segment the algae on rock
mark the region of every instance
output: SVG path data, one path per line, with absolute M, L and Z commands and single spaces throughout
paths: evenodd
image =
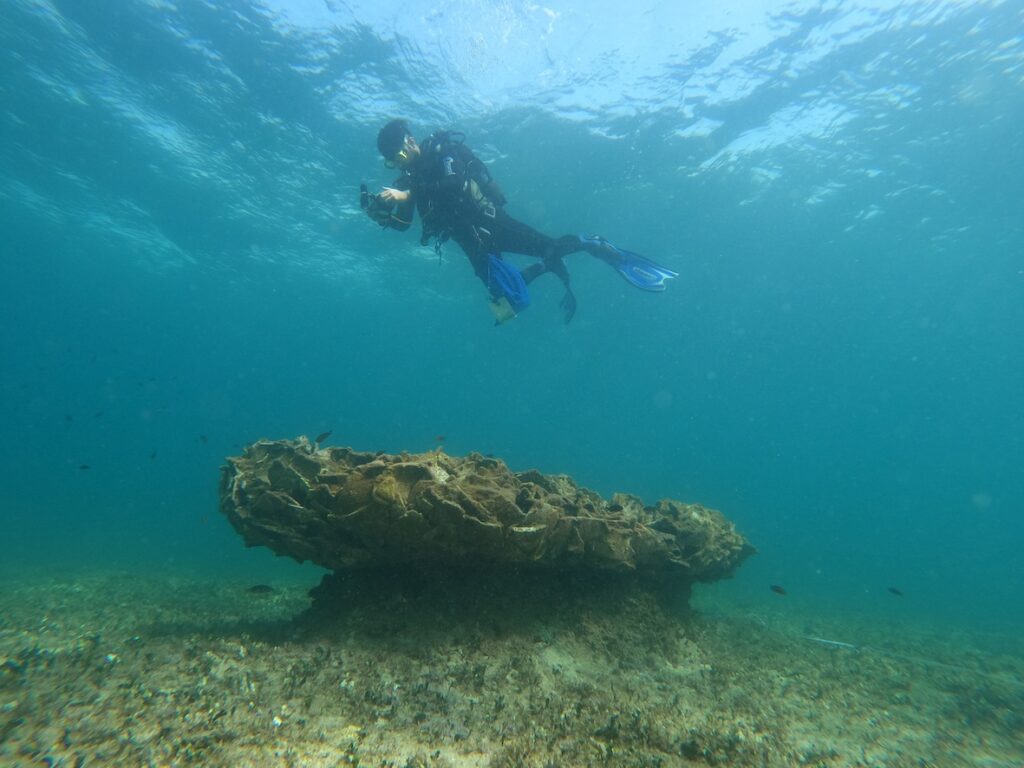
M 500 460 L 473 453 L 463 459 L 440 452 L 390 454 L 361 452 L 346 448 L 321 448 L 302 437 L 295 440 L 258 441 L 246 447 L 242 456 L 228 458 L 220 482 L 221 509 L 249 546 L 264 545 L 276 553 L 336 570 L 434 565 L 633 573 L 684 583 L 727 578 L 754 549 L 718 511 L 667 499 L 647 507 L 635 495 L 615 494 L 610 500 L 577 485 L 566 475 L 545 475 L 537 471 L 513 472 Z

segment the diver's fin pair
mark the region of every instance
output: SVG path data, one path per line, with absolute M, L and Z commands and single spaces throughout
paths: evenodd
M 618 248 L 599 235 L 581 235 L 579 238 L 582 249 L 606 262 L 620 273 L 626 281 L 643 290 L 655 292 L 665 291 L 665 280 L 678 277 L 678 273 L 638 254 Z

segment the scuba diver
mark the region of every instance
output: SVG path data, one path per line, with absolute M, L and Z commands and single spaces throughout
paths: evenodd
M 377 145 L 387 167 L 401 169 L 401 176 L 378 194 L 371 194 L 364 183 L 361 187 L 361 207 L 380 226 L 405 231 L 412 225 L 414 209 L 419 211 L 422 223 L 421 246 L 433 241 L 438 254 L 443 243 L 453 239 L 467 255 L 476 273 L 487 288 L 497 325 L 514 317 L 531 303 L 527 285 L 544 273 L 555 274 L 566 289 L 560 304 L 566 323 L 570 322 L 577 308 L 563 256 L 582 250 L 613 266 L 630 284 L 647 291 L 664 291 L 666 279 L 677 277 L 677 273 L 637 254 L 616 247 L 602 237 L 567 235 L 554 239 L 509 216 L 504 209 L 506 198 L 486 167 L 464 143 L 464 134 L 450 131 L 435 132 L 419 146 L 404 119 L 391 120 L 378 132 Z M 502 259 L 502 252 L 512 252 L 542 259 L 521 271 Z

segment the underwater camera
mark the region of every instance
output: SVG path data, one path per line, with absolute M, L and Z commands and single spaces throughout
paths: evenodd
M 379 195 L 369 192 L 367 185 L 364 183 L 360 183 L 360 207 L 372 218 L 379 220 L 385 218 L 389 215 L 392 205 L 381 199 Z

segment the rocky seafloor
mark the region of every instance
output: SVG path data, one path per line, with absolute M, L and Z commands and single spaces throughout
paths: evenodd
M 1024 766 L 1024 644 L 1017 638 L 974 637 L 850 618 L 827 620 L 778 613 L 759 619 L 719 601 L 703 607 L 699 588 L 692 607 L 620 577 L 554 580 L 540 576 L 420 572 L 416 575 L 359 573 L 326 584 L 313 608 L 307 585 L 276 584 L 251 592 L 251 584 L 152 574 L 102 573 L 6 580 L 0 591 L 0 764 L 7 766 L 363 766 L 367 767 L 486 766 L 1005 766 Z M 807 636 L 855 641 L 859 649 L 823 644 Z

